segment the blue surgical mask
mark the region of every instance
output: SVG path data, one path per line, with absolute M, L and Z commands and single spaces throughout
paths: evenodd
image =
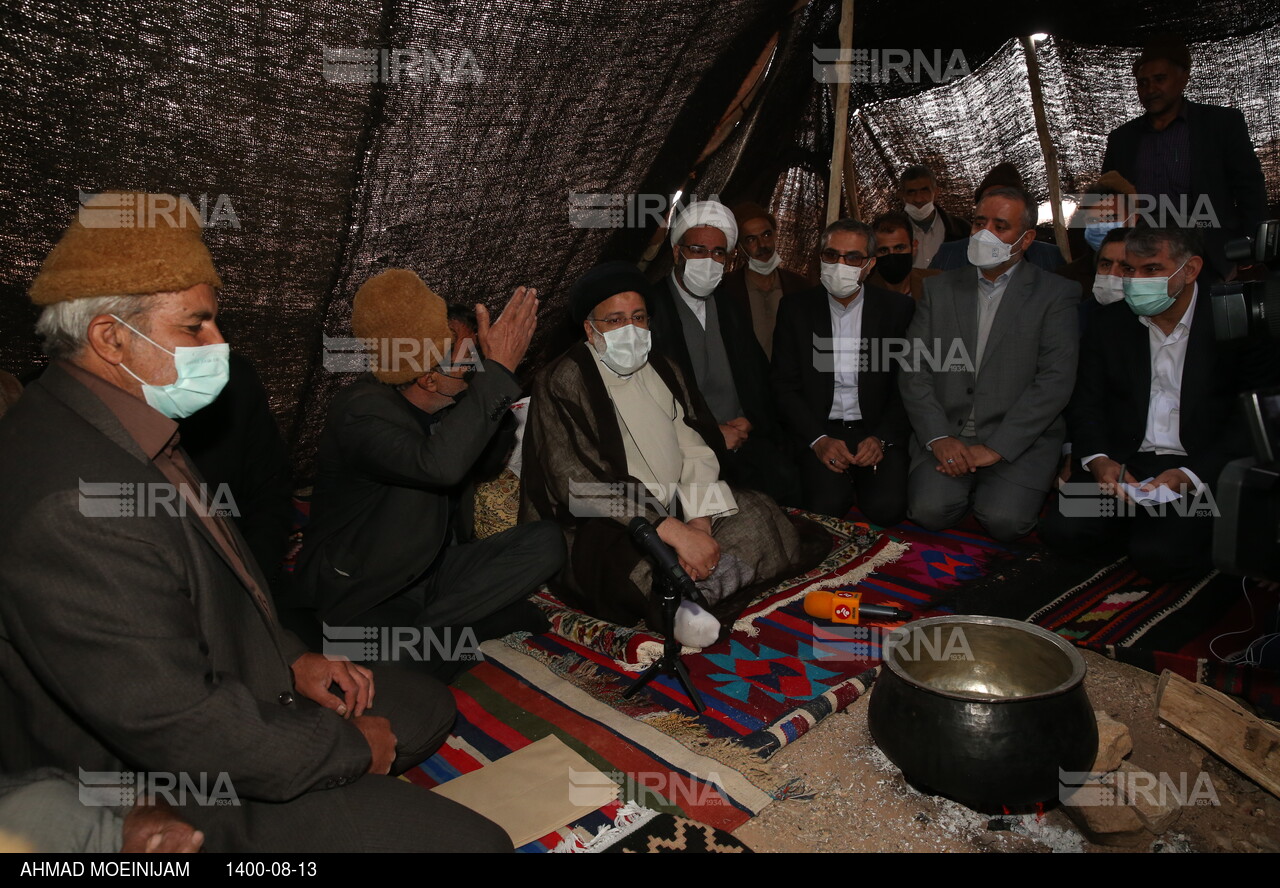
M 158 386 L 147 383 L 122 363 L 121 367 L 141 384 L 144 398 L 151 407 L 167 417 L 175 420 L 187 417 L 212 403 L 222 391 L 229 378 L 229 344 L 223 343 L 194 347 L 178 347 L 171 352 L 116 316 L 111 316 L 149 343 L 174 357 L 177 379 L 168 385 Z
M 1160 314 L 1172 306 L 1186 285 L 1170 296 L 1168 290 L 1170 280 L 1185 266 L 1185 262 L 1169 277 L 1149 277 L 1145 278 L 1127 277 L 1123 279 L 1124 298 L 1131 310 L 1137 315 L 1150 317 Z
M 1099 251 L 1106 237 L 1111 231 L 1123 227 L 1123 222 L 1098 222 L 1088 223 L 1085 227 L 1083 237 L 1095 253 Z

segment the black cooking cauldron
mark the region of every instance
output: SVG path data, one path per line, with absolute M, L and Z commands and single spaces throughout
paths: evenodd
M 927 793 L 944 795 L 981 812 L 1027 811 L 1040 803 L 1058 800 L 1059 771 L 1088 772 L 1096 757 L 1098 740 L 1095 717 L 1082 684 L 1087 667 L 1077 650 L 1057 636 L 1031 624 L 993 617 L 957 615 L 918 620 L 888 634 L 882 647 L 884 666 L 871 694 L 868 717 L 870 731 L 877 745 L 913 785 Z

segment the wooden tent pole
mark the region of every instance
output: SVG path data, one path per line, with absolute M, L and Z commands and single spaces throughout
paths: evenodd
M 827 198 L 827 225 L 839 218 L 841 209 L 840 194 L 843 177 L 841 173 L 845 165 L 849 112 L 850 83 L 847 74 L 836 85 L 836 100 L 833 130 L 833 142 L 829 174 Z M 842 0 L 842 13 L 839 28 L 841 59 L 836 65 L 836 70 L 850 64 L 852 44 L 854 0 Z
M 1040 72 L 1034 42 L 1030 37 L 1025 36 L 1021 38 L 1026 61 L 1034 115 L 1039 142 L 1046 168 L 1053 223 L 1056 243 L 1064 259 L 1069 262 L 1072 258 L 1062 213 L 1061 188 L 1056 149 L 1051 139 L 1044 109 Z
M 850 139 L 846 135 L 842 162 L 845 200 L 850 209 L 850 218 L 860 219 L 860 205 L 857 190 L 857 171 L 854 165 Z M 832 84 L 829 89 L 833 105 L 837 104 L 836 84 Z

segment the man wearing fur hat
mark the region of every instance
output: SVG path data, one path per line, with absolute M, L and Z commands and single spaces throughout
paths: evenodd
M 812 566 L 826 551 L 820 538 L 816 558 L 784 513 L 763 493 L 733 488 L 721 479 L 718 453 L 723 453 L 717 424 L 683 370 L 666 356 L 650 353 L 650 317 L 645 297 L 648 282 L 634 265 L 616 260 L 593 268 L 570 290 L 570 314 L 586 337 L 539 373 L 530 402 L 524 440 L 521 520 L 550 519 L 562 529 L 570 550 L 568 561 L 551 586 L 568 601 L 601 618 L 629 626 L 643 619 L 662 631 L 651 592 L 653 571 L 628 536 L 628 522 L 638 514 L 648 518 L 717 613 L 777 581 Z M 718 618 L 694 602 L 685 601 L 676 616 L 674 636 L 687 646 L 704 647 L 715 642 L 722 629 Z
M 517 629 L 544 630 L 540 612 L 524 599 L 562 566 L 565 547 L 554 524 L 522 524 L 482 540 L 473 540 L 470 473 L 522 390 L 512 374 L 522 360 L 536 326 L 537 290 L 518 287 L 499 320 L 490 325 L 487 309 L 478 305 L 476 319 L 479 355 L 469 340 L 452 341 L 445 302 L 409 270 L 391 269 L 373 277 L 358 290 L 351 315 L 354 335 L 373 347 L 374 369 L 336 395 L 320 440 L 318 476 L 299 571 L 302 592 L 328 626 L 424 627 L 448 638 L 448 643 L 421 646 L 417 665 L 438 676 L 449 676 L 467 664 L 456 655 L 468 644 Z
M 228 349 L 216 325 L 218 278 L 191 211 L 144 225 L 90 226 L 83 211 L 48 256 L 30 291 L 51 365 L 0 422 L 0 512 L 0 712 L 0 769 L 13 772 L 51 765 L 73 773 L 136 771 L 207 789 L 179 796 L 181 817 L 205 834 L 208 851 L 510 848 L 504 834 L 488 821 L 392 778 L 428 756 L 452 727 L 453 703 L 446 689 L 426 678 L 389 668 L 373 671 L 308 652 L 295 636 L 281 628 L 261 572 L 239 531 L 214 508 L 179 444 L 176 421 L 213 401 L 226 381 Z M 107 194 L 91 198 L 84 210 L 160 198 L 177 205 L 172 196 Z M 224 800 L 232 804 L 202 804 L 210 787 Z
M 722 467 L 726 478 L 736 484 L 762 491 L 783 504 L 795 504 L 799 497 L 798 470 L 783 448 L 783 437 L 773 409 L 768 361 L 755 336 L 750 318 L 721 285 L 725 263 L 739 236 L 736 220 L 727 207 L 715 201 L 695 201 L 673 218 L 670 235 L 675 267 L 665 280 L 649 288 L 654 350 L 672 358 L 693 382 L 719 427 L 725 454 Z

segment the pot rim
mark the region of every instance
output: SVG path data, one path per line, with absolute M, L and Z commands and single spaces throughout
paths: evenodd
M 1002 627 L 1025 632 L 1053 645 L 1066 656 L 1071 666 L 1070 676 L 1055 687 L 1039 693 L 1016 697 L 994 697 L 940 689 L 922 683 L 907 673 L 897 659 L 896 646 L 884 653 L 883 664 L 899 678 L 912 687 L 931 694 L 970 703 L 1001 704 L 1025 702 L 1059 696 L 1081 685 L 1087 670 L 1087 665 L 1077 649 L 1057 635 L 1031 623 L 990 616 L 957 614 L 920 619 L 903 624 L 898 630 L 924 629 L 932 626 L 973 624 Z

